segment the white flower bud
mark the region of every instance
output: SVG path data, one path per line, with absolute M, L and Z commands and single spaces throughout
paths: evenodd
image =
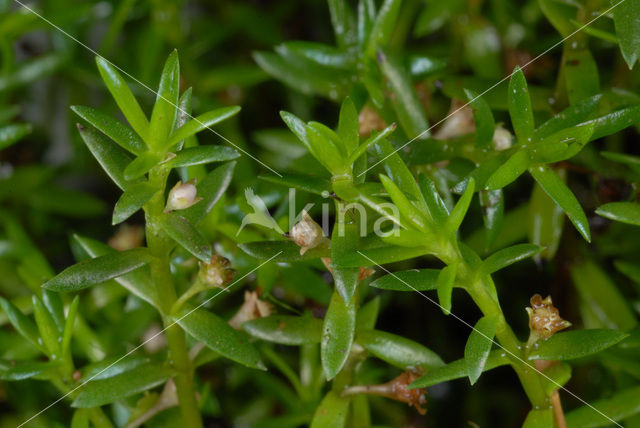
M 196 197 L 197 189 L 195 185 L 196 180 L 192 179 L 185 183 L 179 181 L 170 191 L 168 197 L 166 206 L 164 211 L 167 213 L 172 211 L 186 209 L 203 199 L 200 197 Z
M 498 125 L 494 130 L 493 141 L 493 145 L 496 151 L 500 151 L 508 149 L 512 147 L 512 141 L 513 137 L 511 133 L 507 130 Z
M 310 217 L 306 211 L 302 211 L 302 220 L 295 225 L 291 230 L 289 234 L 290 238 L 300 247 L 300 254 L 303 255 L 308 250 L 314 248 L 323 243 L 329 240 L 324 236 L 322 228 Z

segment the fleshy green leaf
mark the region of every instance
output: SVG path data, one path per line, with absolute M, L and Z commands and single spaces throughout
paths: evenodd
M 72 106 L 71 109 L 77 114 L 111 139 L 123 148 L 134 154 L 141 154 L 148 148 L 142 139 L 128 127 L 118 120 L 110 116 L 90 107 L 80 106 Z
M 136 269 L 124 275 L 116 277 L 115 281 L 135 295 L 157 307 L 156 300 L 157 300 L 155 286 L 152 281 L 149 270 L 146 267 L 141 269 Z M 77 235 L 72 235 L 72 244 L 79 246 L 88 257 L 94 258 L 106 255 L 116 254 L 116 250 L 101 242 L 88 238 Z
M 429 126 L 421 103 L 413 86 L 409 75 L 405 68 L 398 60 L 379 51 L 378 60 L 381 70 L 386 79 L 386 83 L 389 90 L 393 95 L 390 100 L 398 118 L 398 120 L 406 135 L 411 139 L 419 138 L 421 139 L 429 136 Z M 386 0 L 386 3 L 395 3 L 399 4 L 400 0 Z
M 333 379 L 336 375 L 343 367 L 349 355 L 351 345 L 354 339 L 356 316 L 356 299 L 352 299 L 349 303 L 345 302 L 337 291 L 334 292 L 324 320 L 321 347 L 321 360 L 324 373 L 328 380 Z
M 197 196 L 204 198 L 194 205 L 180 212 L 182 216 L 189 220 L 192 224 L 197 225 L 213 208 L 228 188 L 236 165 L 235 160 L 222 165 L 209 172 L 205 178 L 197 185 Z
M 217 352 L 225 357 L 251 368 L 261 369 L 265 369 L 258 352 L 246 337 L 231 327 L 227 322 L 210 312 L 204 309 L 198 309 L 194 310 L 185 308 L 182 312 L 173 316 L 173 318 L 185 331 L 208 347 Z
M 445 233 L 449 235 L 455 234 L 458 230 L 467 212 L 474 194 L 475 186 L 475 180 L 471 177 L 464 192 L 455 205 L 450 214 L 445 225 Z
M 527 83 L 523 73 L 518 65 L 516 66 L 512 74 L 509 82 L 508 99 L 509 112 L 514 130 L 520 144 L 526 144 L 532 142 L 534 131 L 534 122 L 532 106 Z
M 442 310 L 445 315 L 450 315 L 451 309 L 452 291 L 456 276 L 458 264 L 452 264 L 443 268 L 439 273 L 437 279 L 437 291 L 439 303 Z
M 369 38 L 368 52 L 370 55 L 376 52 L 381 47 L 387 46 L 390 42 L 391 36 L 396 24 L 402 2 L 401 0 L 385 0 L 383 4 L 381 5 L 371 30 Z
M 498 251 L 484 260 L 481 268 L 482 274 L 491 274 L 512 264 L 524 259 L 540 253 L 545 248 L 532 244 L 518 244 Z
M 225 107 L 210 111 L 194 118 L 187 122 L 172 133 L 167 141 L 163 146 L 163 150 L 169 150 L 178 143 L 203 130 L 211 127 L 227 119 L 236 115 L 242 109 L 238 106 L 232 106 L 230 107 Z
M 126 220 L 143 207 L 143 205 L 159 190 L 147 182 L 131 184 L 120 197 L 115 206 L 112 218 L 112 225 L 118 224 Z
M 596 95 L 600 92 L 600 82 L 597 64 L 590 52 L 587 48 L 579 47 L 570 44 L 565 46 L 563 58 L 564 64 L 563 72 L 570 104 L 575 104 Z
M 463 358 L 452 362 L 442 367 L 432 369 L 426 374 L 409 385 L 410 388 L 422 388 L 427 387 L 451 380 L 469 376 L 467 369 L 466 359 Z M 495 350 L 490 352 L 482 371 L 487 371 L 497 367 L 509 364 L 509 360 L 504 354 L 504 350 Z
M 332 24 L 337 42 L 340 47 L 346 47 L 356 43 L 356 36 L 355 19 L 347 1 L 345 0 L 329 0 L 328 3 Z
M 571 128 L 586 121 L 592 115 L 597 111 L 603 95 L 599 94 L 583 100 L 566 108 L 538 127 L 535 131 L 535 139 L 541 140 L 554 134 L 561 130 Z
M 548 428 L 554 426 L 554 420 L 553 409 L 535 410 L 530 410 L 523 424 L 522 428 Z
M 78 395 L 72 404 L 72 407 L 79 408 L 88 408 L 102 406 L 151 389 L 163 384 L 173 376 L 173 371 L 169 368 L 163 365 L 155 364 L 149 364 L 136 368 L 135 377 L 127 372 L 109 378 L 91 381 L 82 387 Z
M 55 359 L 60 357 L 59 341 L 60 337 L 60 333 L 53 318 L 43 303 L 38 296 L 34 295 L 32 297 L 32 302 L 35 320 L 43 343 L 48 351 L 48 355 Z
M 308 316 L 271 315 L 267 317 L 259 318 L 245 322 L 241 327 L 251 335 L 263 340 L 285 345 L 303 345 L 320 343 L 322 332 L 322 321 L 318 319 Z
M 591 239 L 589 225 L 585 214 L 583 210 L 575 196 L 558 175 L 546 166 L 539 166 L 528 169 L 536 181 L 540 186 L 554 201 L 558 205 L 563 209 L 576 228 L 588 243 Z
M 634 225 L 640 225 L 640 204 L 632 202 L 613 202 L 602 205 L 596 209 L 596 214 L 612 220 Z
M 637 123 L 640 119 L 640 105 L 635 105 L 623 108 L 588 121 L 584 124 L 594 124 L 594 131 L 591 137 L 591 141 L 616 133 L 624 129 Z
M 316 409 L 315 413 L 310 426 L 312 428 L 344 428 L 346 424 L 350 400 L 348 397 L 342 397 L 337 393 L 330 390 Z
M 429 369 L 444 366 L 444 363 L 438 355 L 429 349 L 418 343 L 404 337 L 382 331 L 368 329 L 358 333 L 356 341 L 372 354 L 384 361 L 403 370 L 408 370 L 417 366 L 421 366 L 425 369 Z
M 484 369 L 492 347 L 494 338 L 496 331 L 498 319 L 496 316 L 483 316 L 476 324 L 469 337 L 465 347 L 464 354 L 468 377 L 472 386 L 477 381 Z
M 179 63 L 177 51 L 175 49 L 169 56 L 165 64 L 162 72 L 156 99 L 151 118 L 149 128 L 149 144 L 153 147 L 164 147 L 165 144 L 174 124 L 176 115 L 176 109 L 179 97 Z M 185 139 L 180 137 L 176 142 Z
M 119 73 L 108 61 L 97 55 L 96 61 L 99 71 L 108 89 L 122 112 L 129 123 L 139 136 L 140 136 L 146 141 L 149 128 L 149 123 L 138 103 L 125 82 Z
M 294 188 L 318 195 L 325 196 L 330 193 L 331 183 L 325 179 L 311 176 L 297 175 L 289 175 L 289 174 L 284 177 L 271 176 L 259 176 L 258 178 L 267 182 L 279 185 L 288 188 Z
M 493 190 L 500 189 L 505 187 L 514 181 L 527 170 L 531 163 L 527 151 L 523 150 L 519 150 L 514 154 L 490 176 L 486 183 L 486 190 Z
M 476 145 L 479 147 L 487 146 L 492 141 L 494 132 L 495 124 L 494 118 L 490 108 L 484 99 L 478 96 L 475 92 L 465 89 L 465 94 L 473 110 L 473 114 L 476 131 Z
M 345 160 L 346 153 L 342 153 L 338 143 L 340 143 L 337 135 L 334 131 L 322 124 L 317 122 L 309 122 L 306 128 L 306 133 L 311 149 L 312 155 L 330 172 L 334 175 L 341 175 L 348 172 L 348 167 Z
M 551 260 L 555 255 L 559 245 L 565 221 L 565 216 L 563 211 L 544 191 L 536 182 L 535 182 L 528 208 L 528 226 L 527 230 L 530 243 L 544 247 L 539 257 L 546 260 Z M 562 180 L 566 174 L 564 168 L 557 171 Z
M 344 268 L 340 266 L 343 256 L 355 252 L 358 247 L 360 229 L 358 215 L 350 211 L 337 213 L 331 240 L 331 262 L 332 274 L 334 279 L 335 287 L 345 302 L 350 302 L 354 295 L 358 284 L 359 272 L 359 268 Z
M 145 175 L 150 170 L 162 160 L 162 156 L 160 154 L 153 152 L 146 152 L 133 160 L 124 170 L 124 177 L 127 181 L 131 181 L 141 177 Z
M 608 418 L 619 421 L 636 414 L 640 412 L 640 387 L 636 386 L 615 393 L 611 398 L 599 400 L 590 404 L 597 409 L 597 411 L 588 406 L 584 406 L 570 412 L 566 416 L 567 428 L 594 428 L 611 426 L 611 422 Z
M 37 348 L 43 351 L 43 346 L 38 342 L 39 336 L 37 327 L 31 319 L 26 316 L 11 302 L 0 296 L 0 305 L 2 307 L 10 322 L 17 331 Z
M 636 0 L 627 0 L 623 2 L 615 2 L 616 6 L 613 10 L 613 14 L 616 33 L 622 55 L 630 69 L 632 69 L 640 54 L 640 23 L 637 18 L 640 16 L 640 3 Z
M 410 201 L 404 193 L 397 187 L 393 181 L 384 175 L 380 175 L 380 180 L 393 202 L 399 210 L 401 215 L 405 218 L 416 228 L 423 231 L 426 231 L 426 220 L 423 215 Z
M 628 336 L 627 334 L 616 330 L 600 329 L 588 329 L 584 330 L 575 330 L 557 333 L 547 340 L 539 341 L 534 346 L 529 356 L 529 360 L 543 359 L 544 360 L 566 360 L 580 358 L 597 353 L 616 344 Z
M 620 291 L 618 287 L 601 267 L 591 260 L 587 260 L 571 265 L 571 276 L 584 305 L 596 314 L 597 326 L 627 331 L 637 325 L 637 320 L 629 305 L 627 300 Z
M 75 291 L 119 277 L 143 266 L 149 263 L 151 257 L 147 250 L 142 248 L 138 248 L 105 255 L 91 259 L 85 260 L 69 267 L 50 280 L 43 284 L 43 287 L 55 291 Z
M 206 239 L 186 218 L 181 216 L 176 213 L 168 213 L 162 219 L 161 226 L 166 233 L 176 242 L 183 247 L 194 256 L 205 263 L 210 263 L 212 255 L 212 249 L 210 244 Z
M 352 99 L 348 97 L 342 103 L 339 116 L 338 133 L 341 141 L 345 147 L 345 152 L 349 155 L 359 146 L 359 131 L 360 127 L 358 117 L 358 113 Z
M 444 226 L 449 216 L 448 209 L 439 194 L 435 183 L 430 178 L 423 174 L 420 174 L 419 179 L 420 190 L 425 201 L 427 209 L 431 218 L 436 225 L 440 226 Z
M 28 362 L 19 362 L 5 370 L 0 369 L 0 380 L 7 381 L 19 381 L 32 378 L 46 380 L 54 377 L 58 368 L 59 370 L 60 362 L 53 362 L 49 361 L 45 362 L 39 361 L 30 361 Z
M 504 197 L 502 189 L 501 189 L 491 191 L 487 190 L 481 190 L 479 193 L 479 200 L 482 210 L 484 224 L 486 232 L 486 247 L 490 248 L 500 234 L 504 217 Z
M 132 159 L 130 155 L 117 145 L 108 139 L 93 128 L 87 128 L 78 124 L 78 129 L 83 140 L 88 148 L 110 178 L 123 190 L 129 184 L 124 175 L 125 168 L 131 163 Z
M 196 147 L 186 148 L 177 153 L 176 157 L 167 162 L 167 166 L 171 168 L 205 164 L 213 162 L 219 162 L 232 160 L 237 158 L 241 155 L 237 151 L 229 147 L 223 146 L 198 146 Z
M 79 296 L 75 296 L 69 308 L 62 335 L 61 351 L 63 355 L 67 355 L 70 351 L 70 347 L 71 339 L 74 329 L 76 317 L 78 311 L 79 301 Z
M 426 291 L 436 289 L 438 284 L 437 280 L 439 275 L 440 270 L 436 269 L 423 269 L 419 270 L 415 270 L 401 271 L 383 276 L 368 284 L 373 287 L 386 290 L 401 291 Z

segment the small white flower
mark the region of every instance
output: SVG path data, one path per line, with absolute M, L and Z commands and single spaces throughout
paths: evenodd
M 195 185 L 196 181 L 197 180 L 193 179 L 183 183 L 180 181 L 170 190 L 164 212 L 167 213 L 172 211 L 186 209 L 203 199 L 200 197 L 196 197 L 197 189 Z

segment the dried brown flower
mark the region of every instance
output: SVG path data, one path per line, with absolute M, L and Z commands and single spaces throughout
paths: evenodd
M 387 383 L 376 385 L 359 385 L 346 388 L 342 395 L 369 394 L 382 396 L 405 403 L 416 408 L 420 414 L 425 414 L 427 410 L 423 407 L 426 403 L 426 388 L 420 388 L 410 389 L 409 385 L 421 375 L 421 371 L 406 371 Z
M 272 311 L 272 305 L 269 303 L 258 298 L 258 292 L 245 291 L 243 304 L 234 316 L 229 321 L 229 325 L 236 329 L 240 329 L 243 323 L 255 319 L 269 316 Z
M 554 307 L 550 295 L 543 300 L 539 294 L 535 294 L 530 300 L 531 308 L 527 307 L 526 310 L 529 316 L 529 323 L 532 334 L 541 339 L 547 339 L 560 330 L 570 327 L 571 323 L 565 320 L 560 317 L 558 309 Z
M 374 109 L 368 106 L 363 107 L 358 116 L 361 137 L 366 137 L 370 135 L 372 131 L 380 131 L 387 126 L 385 122 Z
M 119 251 L 123 251 L 135 248 L 142 247 L 144 236 L 144 228 L 140 226 L 124 224 L 119 227 L 115 234 L 108 239 L 108 245 Z

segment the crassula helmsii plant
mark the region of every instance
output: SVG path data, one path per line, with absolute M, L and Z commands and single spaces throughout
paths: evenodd
M 526 83 L 527 65 L 508 67 L 508 82 L 485 93 L 502 75 L 493 27 L 483 19 L 481 5 L 456 1 L 427 3 L 410 29 L 419 2 L 361 0 L 353 12 L 348 1 L 330 0 L 329 5 L 338 46 L 293 41 L 253 56 L 264 70 L 300 92 L 322 96 L 339 103 L 338 115 L 324 124 L 284 111 L 280 116 L 290 131 L 261 145 L 277 154 L 278 170 L 265 171 L 260 189 L 264 200 L 249 189 L 227 196 L 240 152 L 222 145 L 199 145 L 194 135 L 238 113 L 238 107 L 222 108 L 191 117 L 192 89 L 181 92 L 178 54 L 174 51 L 165 63 L 151 116 L 147 117 L 115 66 L 98 56 L 98 71 L 128 124 L 88 106 L 71 107 L 82 120 L 77 128 L 87 148 L 122 192 L 112 213 L 114 226 L 138 217 L 144 228 L 124 225 L 108 244 L 75 233 L 70 240 L 78 262 L 57 274 L 11 212 L 2 212 L 6 241 L 2 255 L 17 261 L 20 278 L 33 291 L 28 300 L 0 298 L 6 324 L 15 329 L 6 341 L 15 354 L 0 360 L 0 379 L 6 382 L 48 381 L 67 404 L 56 419 L 74 427 L 201 426 L 212 417 L 257 426 L 364 427 L 383 424 L 398 426 L 425 413 L 449 381 L 465 378 L 474 390 L 483 373 L 498 369 L 529 401 L 528 409 L 513 421 L 528 428 L 606 426 L 616 423 L 637 424 L 639 402 L 637 317 L 609 275 L 585 248 L 568 273 L 575 286 L 578 311 L 561 313 L 547 295 L 550 285 L 541 283 L 531 299 L 520 299 L 501 271 L 531 256 L 541 265 L 557 256 L 566 216 L 577 232 L 563 231 L 572 246 L 583 248 L 592 240 L 593 222 L 568 184 L 568 173 L 612 176 L 634 184 L 628 199 L 600 205 L 598 215 L 635 226 L 640 225 L 640 211 L 634 197 L 640 161 L 617 146 L 614 138 L 640 121 L 640 100 L 634 92 L 601 86 L 597 65 L 589 49 L 589 37 L 620 45 L 623 58 L 632 68 L 639 49 L 633 28 L 638 6 L 631 0 L 612 11 L 613 21 L 572 33 L 611 5 L 597 1 L 586 4 L 539 0 L 539 10 L 565 39 L 554 88 Z M 448 323 L 467 324 L 466 344 L 444 358 L 437 352 L 448 332 L 432 329 L 423 342 L 382 328 L 395 313 L 383 310 L 390 300 L 441 311 Z M 449 20 L 460 22 L 450 56 L 412 53 L 404 47 L 408 35 L 429 36 Z M 615 268 L 638 284 L 637 247 L 616 252 L 615 243 L 634 229 L 614 229 L 601 240 L 603 255 L 616 257 Z M 615 379 L 587 398 L 575 393 L 571 372 L 595 361 L 615 374 Z M 4 147 L 27 133 L 26 125 L 11 125 L 13 131 L 0 134 Z M 23 418 L 46 425 L 36 407 L 47 409 L 44 400 Z M 212 390 L 224 372 L 225 385 L 217 398 Z M 496 12 L 495 25 L 506 32 L 510 26 Z M 220 411 L 222 394 L 236 397 Z M 455 425 L 426 414 L 428 423 Z M 395 402 L 401 403 L 409 416 L 397 416 Z M 218 303 L 233 292 L 244 299 Z M 88 320 L 114 323 L 113 328 L 93 325 Z M 570 400 L 571 411 L 565 416 L 561 400 Z M 125 342 L 115 350 L 101 344 Z

